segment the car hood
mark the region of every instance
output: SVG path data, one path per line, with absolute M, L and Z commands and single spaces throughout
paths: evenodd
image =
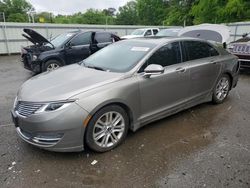
M 229 43 L 230 37 L 230 30 L 228 26 L 217 24 L 200 24 L 202 25 L 190 26 L 186 27 L 180 30 L 178 36 L 190 37 L 203 39 L 220 43 Z
M 53 101 L 66 100 L 73 96 L 104 85 L 113 82 L 117 81 L 123 78 L 125 74 L 102 71 L 97 70 L 84 67 L 77 64 L 73 64 L 65 67 L 60 68 L 57 70 L 43 73 L 32 78 L 25 82 L 21 87 L 18 92 L 18 101 L 40 102 Z
M 27 34 L 22 34 L 24 37 L 34 44 L 38 44 L 41 45 L 45 43 L 51 43 L 48 40 L 41 35 L 35 31 L 31 29 L 23 29 L 23 31 Z
M 135 38 L 142 37 L 144 36 L 136 35 L 127 35 L 120 38 L 123 39 L 130 39 Z

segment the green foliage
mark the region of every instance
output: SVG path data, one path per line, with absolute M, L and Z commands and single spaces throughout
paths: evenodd
M 119 8 L 119 13 L 117 13 L 116 18 L 116 24 L 121 25 L 134 25 L 138 24 L 139 19 L 137 9 L 137 3 L 135 1 L 131 1 L 124 5 L 124 6 Z
M 11 22 L 25 22 L 27 19 L 25 14 L 18 13 L 14 13 L 14 14 L 9 15 L 6 21 Z
M 139 24 L 146 25 L 161 25 L 167 13 L 167 3 L 164 2 L 166 1 L 160 0 L 137 0 L 137 8 L 139 19 Z
M 13 22 L 23 22 L 28 21 L 28 19 L 27 12 L 31 10 L 32 10 L 32 5 L 25 0 L 0 0 L 0 12 L 4 12 L 5 13 L 6 21 Z
M 42 12 L 35 15 L 35 22 L 40 22 L 41 21 L 40 18 L 43 18 L 45 23 L 53 23 L 54 21 L 53 22 L 53 17 L 54 17 L 52 13 L 48 12 Z
M 104 9 L 102 10 L 90 9 L 84 12 L 76 13 L 72 15 L 59 15 L 55 16 L 51 13 L 47 12 L 43 12 L 35 14 L 35 22 L 43 21 L 47 23 L 79 24 L 108 24 L 131 25 L 190 25 L 204 23 L 224 23 L 250 20 L 250 0 L 131 0 L 121 7 L 119 7 L 119 11 L 117 11 L 113 8 Z M 0 0 L 0 12 L 4 12 L 7 21 L 20 22 L 28 22 L 28 17 L 27 12 L 33 10 L 32 5 L 25 0 Z

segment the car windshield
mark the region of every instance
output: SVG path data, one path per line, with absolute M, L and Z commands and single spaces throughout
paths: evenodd
M 134 41 L 121 41 L 108 46 L 97 52 L 86 59 L 82 62 L 82 65 L 87 67 L 94 68 L 100 70 L 115 72 L 126 72 L 130 70 L 148 53 L 157 45 L 151 43 Z
M 179 31 L 179 29 L 165 29 L 160 31 L 155 35 L 158 36 L 163 36 L 170 37 L 177 36 Z
M 138 29 L 134 30 L 131 34 L 132 35 L 143 35 L 145 31 L 145 29 Z
M 64 33 L 62 34 L 61 34 L 54 38 L 50 41 L 53 45 L 55 48 L 60 46 L 66 42 L 64 41 L 68 41 L 67 40 L 75 35 L 75 33 Z

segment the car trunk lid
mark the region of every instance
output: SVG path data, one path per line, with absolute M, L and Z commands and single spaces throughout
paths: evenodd
M 190 26 L 186 27 L 181 30 L 178 35 L 181 36 L 187 37 L 198 38 L 216 42 L 219 43 L 228 43 L 230 38 L 230 30 L 228 26 L 217 24 L 200 24 L 202 25 Z

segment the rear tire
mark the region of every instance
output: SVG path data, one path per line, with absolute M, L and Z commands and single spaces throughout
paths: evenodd
M 223 74 L 218 80 L 213 91 L 212 102 L 216 104 L 220 104 L 220 103 L 224 102 L 224 101 L 227 97 L 229 93 L 231 86 L 231 82 L 230 78 L 227 74 Z
M 62 66 L 62 63 L 57 60 L 48 60 L 44 65 L 43 72 L 48 71 L 49 71 L 55 70 Z
M 126 137 L 128 131 L 129 123 L 129 119 L 127 114 L 123 108 L 117 105 L 110 105 L 112 106 L 107 106 L 101 109 L 97 112 L 95 114 L 90 121 L 86 129 L 85 140 L 86 145 L 91 149 L 97 152 L 105 152 L 110 150 L 116 147 L 124 141 Z

